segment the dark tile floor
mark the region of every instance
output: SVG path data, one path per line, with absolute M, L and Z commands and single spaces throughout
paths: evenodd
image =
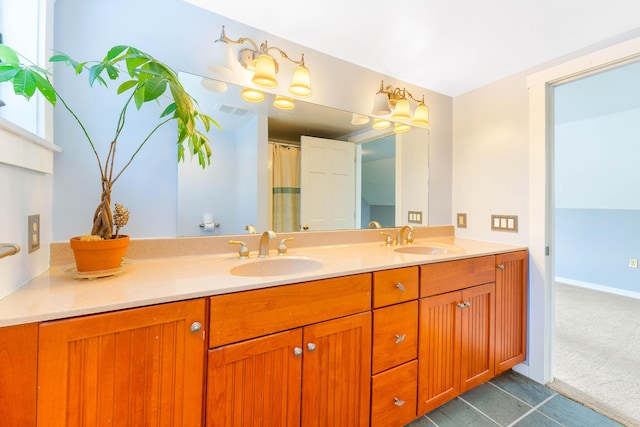
M 622 425 L 564 396 L 517 373 L 510 371 L 464 394 L 411 423 L 406 427 L 460 427 L 464 426 L 483 427 L 508 426 L 531 427 L 595 427 L 620 426 Z

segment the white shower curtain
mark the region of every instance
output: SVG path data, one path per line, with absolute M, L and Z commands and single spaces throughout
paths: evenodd
M 283 144 L 273 143 L 271 144 L 273 163 L 273 205 L 272 214 L 274 231 L 279 232 L 286 232 L 299 231 L 300 225 L 300 148 Z

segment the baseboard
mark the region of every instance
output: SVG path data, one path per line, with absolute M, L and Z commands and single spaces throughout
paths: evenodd
M 555 277 L 556 282 L 568 285 L 590 289 L 633 298 L 640 299 L 640 292 L 636 292 L 624 290 L 618 288 L 605 286 L 597 284 L 586 282 L 560 277 Z

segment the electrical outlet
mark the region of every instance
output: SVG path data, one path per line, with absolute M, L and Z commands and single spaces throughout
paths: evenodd
M 467 214 L 465 213 L 457 213 L 457 224 L 456 224 L 458 228 L 467 228 Z
M 629 267 L 637 269 L 638 267 L 638 259 L 634 258 L 630 258 L 629 261 Z
M 31 253 L 39 249 L 40 247 L 40 214 L 34 215 L 28 215 L 28 252 Z

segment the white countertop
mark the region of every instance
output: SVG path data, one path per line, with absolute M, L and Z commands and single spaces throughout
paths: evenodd
M 397 246 L 387 247 L 380 242 L 290 249 L 287 256 L 307 257 L 321 261 L 322 267 L 310 272 L 283 276 L 247 277 L 231 275 L 229 269 L 241 263 L 260 262 L 255 251 L 251 252 L 249 260 L 239 260 L 236 252 L 212 255 L 198 255 L 129 261 L 118 275 L 91 280 L 79 278 L 72 266 L 52 266 L 49 270 L 33 279 L 0 301 L 0 326 L 5 326 L 58 319 L 227 293 L 393 268 L 503 253 L 527 249 L 523 247 L 456 238 L 452 236 L 416 240 L 413 246 L 429 244 L 452 245 L 460 249 L 462 253 L 451 253 L 439 255 L 417 255 L 394 252 Z M 273 249 L 270 253 L 272 259 L 277 255 Z

